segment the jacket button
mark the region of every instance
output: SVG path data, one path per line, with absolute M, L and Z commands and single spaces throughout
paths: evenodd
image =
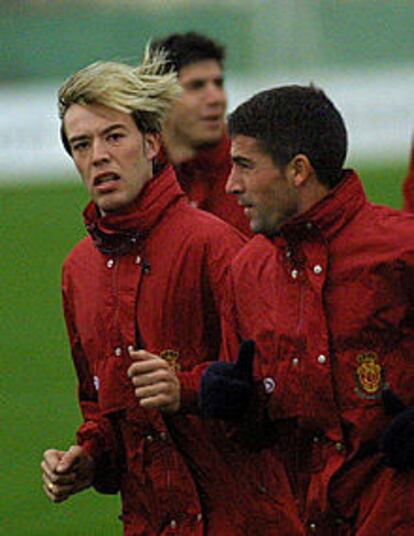
M 307 222 L 305 226 L 307 230 L 311 230 L 313 226 L 314 225 L 310 222 Z
M 316 524 L 312 522 L 312 523 L 309 524 L 309 528 L 311 532 L 316 532 Z
M 295 367 L 296 366 L 299 364 L 299 358 L 296 357 L 292 359 L 292 363 Z
M 170 526 L 172 529 L 176 529 L 177 528 L 177 524 L 176 519 L 175 521 L 174 519 L 170 521 Z
M 321 265 L 317 264 L 319 265 L 315 265 L 313 269 L 313 272 L 318 275 L 322 273 L 323 270 Z
M 275 381 L 270 377 L 263 379 L 263 384 L 265 392 L 268 394 L 272 393 L 274 391 L 275 387 Z
M 196 517 L 197 522 L 201 522 L 203 518 L 203 517 L 201 513 L 198 513 Z
M 117 357 L 120 357 L 122 354 L 122 349 L 120 347 L 116 347 L 118 348 L 115 348 L 114 352 Z
M 291 276 L 294 280 L 295 279 L 298 277 L 298 270 L 294 269 L 291 272 Z
M 127 349 L 129 354 L 131 352 L 134 350 L 134 346 L 132 345 L 128 345 Z
M 335 449 L 339 452 L 343 452 L 345 449 L 345 447 L 343 443 L 341 442 L 336 442 L 335 445 Z
M 150 435 L 147 435 L 145 439 L 146 439 L 146 441 L 150 443 L 153 442 L 153 436 L 149 434 Z
M 166 441 L 167 437 L 167 434 L 164 432 L 160 432 L 159 436 L 161 441 Z
M 142 263 L 141 262 L 141 256 L 139 255 L 138 254 L 135 260 L 135 263 L 138 264 Z
M 114 264 L 114 260 L 113 259 L 109 259 L 106 264 L 106 265 L 108 268 L 112 268 Z
M 326 356 L 322 354 L 320 355 L 319 355 L 317 359 L 318 363 L 323 364 L 325 364 L 327 360 Z

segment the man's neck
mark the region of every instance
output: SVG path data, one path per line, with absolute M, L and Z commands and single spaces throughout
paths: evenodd
M 196 157 L 198 150 L 187 145 L 176 143 L 169 143 L 166 139 L 166 144 L 168 156 L 171 163 L 175 166 L 191 160 Z

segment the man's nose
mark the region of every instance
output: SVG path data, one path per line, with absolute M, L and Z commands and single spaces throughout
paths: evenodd
M 242 181 L 240 175 L 235 166 L 233 166 L 227 179 L 225 187 L 225 192 L 228 194 L 234 194 L 236 195 L 242 193 L 243 189 Z
M 226 104 L 226 94 L 224 88 L 213 82 L 208 84 L 207 89 L 206 97 L 209 104 Z
M 106 162 L 110 159 L 106 144 L 104 140 L 94 139 L 92 146 L 92 161 L 94 165 L 98 165 L 102 163 L 102 162 Z

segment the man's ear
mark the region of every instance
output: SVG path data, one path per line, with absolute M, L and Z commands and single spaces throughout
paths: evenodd
M 307 156 L 300 153 L 295 155 L 287 165 L 287 174 L 289 181 L 294 187 L 299 188 L 305 185 L 309 178 L 313 173 L 313 167 L 310 162 Z
M 161 137 L 159 133 L 153 132 L 148 132 L 143 135 L 144 153 L 148 160 L 154 159 L 158 154 L 160 150 L 161 146 Z

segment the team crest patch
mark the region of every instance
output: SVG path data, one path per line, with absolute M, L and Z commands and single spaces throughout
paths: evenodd
M 181 368 L 180 364 L 178 362 L 179 356 L 179 352 L 174 350 L 166 349 L 168 350 L 165 350 L 161 351 L 160 356 L 162 358 L 166 361 L 173 372 L 178 372 Z
M 358 355 L 357 358 L 358 365 L 355 376 L 357 384 L 353 391 L 360 397 L 366 399 L 375 399 L 380 398 L 382 390 L 386 387 L 384 380 L 384 372 L 382 368 L 378 363 L 378 355 L 374 352 L 365 352 Z

